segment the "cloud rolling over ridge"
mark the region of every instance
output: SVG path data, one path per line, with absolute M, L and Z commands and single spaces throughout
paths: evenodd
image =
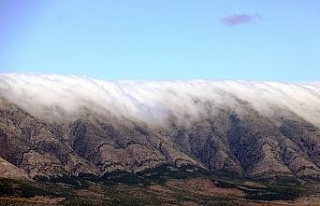
M 1 103 L 1 98 L 14 104 L 36 117 L 57 121 L 62 119 L 73 120 L 80 117 L 84 111 L 88 111 L 107 116 L 111 113 L 120 119 L 125 118 L 152 124 L 163 124 L 172 116 L 182 123 L 203 116 L 213 115 L 220 109 L 230 109 L 240 114 L 245 113 L 249 106 L 264 115 L 278 115 L 279 110 L 289 111 L 310 122 L 320 126 L 320 121 L 316 118 L 320 116 L 320 83 L 289 83 L 267 82 L 227 81 L 192 80 L 188 81 L 103 81 L 85 77 L 52 75 L 10 74 L 0 74 L 0 107 Z

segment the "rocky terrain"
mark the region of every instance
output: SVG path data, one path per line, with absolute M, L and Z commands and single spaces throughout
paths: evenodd
M 34 117 L 13 104 L 9 109 L 0 109 L 0 151 L 1 163 L 14 171 L 19 168 L 31 178 L 39 176 L 46 176 L 90 174 L 100 176 L 112 171 L 121 170 L 134 173 L 165 164 L 171 164 L 175 166 L 187 164 L 203 168 L 210 171 L 223 171 L 237 174 L 240 176 L 252 179 L 265 179 L 279 177 L 312 178 L 317 179 L 320 174 L 320 129 L 296 116 L 289 118 L 272 119 L 260 115 L 252 109 L 247 114 L 239 116 L 232 111 L 222 110 L 214 116 L 192 121 L 189 126 L 178 125 L 173 121 L 166 127 L 153 128 L 143 123 L 139 123 L 128 120 L 120 120 L 115 117 L 101 118 L 89 114 L 72 122 L 58 123 L 51 123 Z
M 163 168 L 173 173 L 181 168 L 187 173 L 198 173 L 222 177 L 246 179 L 255 182 L 284 180 L 290 182 L 318 181 L 320 177 L 320 129 L 318 119 L 320 100 L 320 88 L 316 85 L 288 85 L 282 84 L 274 86 L 282 91 L 263 91 L 270 96 L 256 95 L 254 101 L 245 95 L 252 92 L 249 85 L 242 98 L 242 94 L 223 90 L 213 83 L 206 87 L 218 88 L 197 95 L 198 90 L 191 94 L 181 93 L 186 96 L 168 105 L 162 106 L 178 96 L 176 89 L 155 92 L 156 96 L 147 95 L 149 105 L 132 91 L 132 98 L 130 104 L 119 97 L 105 100 L 98 105 L 93 93 L 101 98 L 102 93 L 87 85 L 75 91 L 72 82 L 65 80 L 73 89 L 68 97 L 63 93 L 67 87 L 56 91 L 47 83 L 53 80 L 48 77 L 6 74 L 0 77 L 0 177 L 40 180 L 60 177 L 115 178 L 124 174 L 147 179 L 152 173 L 152 169 Z M 93 82 L 98 87 L 105 86 L 104 90 L 110 93 L 118 91 L 98 82 Z M 74 92 L 82 92 L 86 94 L 79 99 Z M 180 85 L 181 89 L 188 91 L 189 85 Z M 95 81 L 86 79 L 75 80 L 79 85 L 83 81 Z M 139 108 L 134 102 L 140 98 Z M 124 84 L 121 89 L 125 91 L 128 86 Z M 136 89 L 142 93 L 147 91 Z M 278 101 L 270 101 L 271 97 Z M 240 86 L 245 83 L 236 83 Z M 150 88 L 151 92 L 157 90 Z M 217 99 L 219 93 L 221 99 Z M 167 94 L 164 99 L 163 93 Z

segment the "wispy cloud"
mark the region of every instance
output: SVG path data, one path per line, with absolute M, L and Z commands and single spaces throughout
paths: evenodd
M 234 14 L 225 17 L 220 20 L 221 23 L 227 26 L 236 26 L 244 24 L 253 23 L 255 21 L 260 20 L 263 18 L 258 14 L 253 15 L 241 14 Z
M 151 125 L 157 126 L 168 121 L 172 125 L 172 120 L 177 119 L 178 123 L 187 123 L 197 121 L 201 118 L 211 118 L 224 108 L 239 114 L 246 114 L 251 108 L 265 116 L 283 117 L 287 114 L 293 114 L 320 127 L 319 112 L 320 98 L 319 92 L 320 84 L 316 83 L 288 83 L 266 82 L 226 81 L 195 80 L 183 81 L 105 81 L 97 80 L 86 77 L 51 75 L 11 73 L 0 73 L 0 110 L 7 107 L 11 102 L 30 114 L 36 117 L 57 122 L 65 120 L 74 120 L 85 117 L 90 112 L 108 118 L 117 117 L 119 121 L 141 121 Z
M 73 16 L 67 15 L 59 15 L 61 16 L 57 16 L 56 19 L 58 21 L 69 21 L 73 19 Z

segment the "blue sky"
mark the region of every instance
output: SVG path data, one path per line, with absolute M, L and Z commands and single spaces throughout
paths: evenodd
M 263 81 L 267 80 L 284 81 L 318 81 L 320 77 L 320 1 L 316 0 L 209 0 L 205 1 L 185 0 L 89 0 L 24 0 L 0 0 L 0 72 L 28 72 L 84 75 L 96 78 L 112 80 L 125 79 L 239 79 Z

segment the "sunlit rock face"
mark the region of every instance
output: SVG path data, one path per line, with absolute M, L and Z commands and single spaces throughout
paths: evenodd
M 0 157 L 17 169 L 21 169 L 31 177 L 44 176 L 92 174 L 99 176 L 111 171 L 122 170 L 134 173 L 165 164 L 171 164 L 178 167 L 185 164 L 201 167 L 213 172 L 225 171 L 253 179 L 264 179 L 280 177 L 316 178 L 320 176 L 320 83 L 295 83 L 228 81 L 209 81 L 205 80 L 183 81 L 101 81 L 85 77 L 50 75 L 14 74 L 0 74 Z

